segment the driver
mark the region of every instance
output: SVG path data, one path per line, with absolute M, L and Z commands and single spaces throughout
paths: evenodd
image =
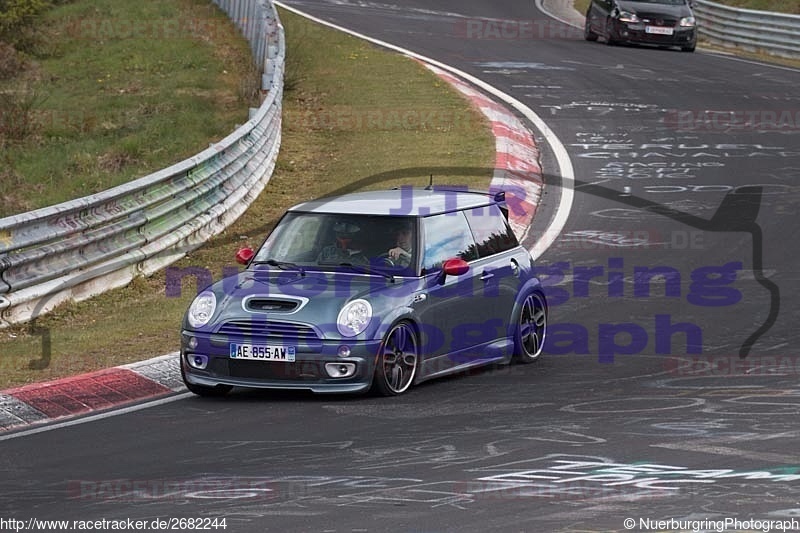
M 411 221 L 404 221 L 395 229 L 395 241 L 393 246 L 387 252 L 388 257 L 398 266 L 407 267 L 410 265 L 412 257 L 412 225 Z

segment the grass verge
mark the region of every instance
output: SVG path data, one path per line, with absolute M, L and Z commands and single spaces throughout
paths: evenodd
M 317 26 L 295 15 L 281 11 L 287 34 L 287 89 L 284 99 L 283 143 L 275 172 L 265 191 L 234 225 L 180 262 L 177 268 L 202 267 L 218 280 L 224 268 L 234 267 L 233 254 L 243 244 L 258 245 L 286 208 L 299 202 L 346 188 L 381 188 L 407 184 L 427 184 L 425 177 L 388 177 L 379 181 L 364 178 L 405 168 L 454 166 L 487 169 L 477 175 L 438 175 L 437 182 L 487 188 L 494 159 L 494 141 L 487 123 L 470 104 L 417 62 L 389 53 L 354 38 Z M 129 286 L 80 303 L 64 306 L 34 323 L 0 331 L 0 389 L 118 365 L 177 350 L 180 318 L 198 289 L 192 276 L 183 277 L 180 297 L 165 297 L 165 272 L 146 279 L 138 279 Z M 42 336 L 49 337 L 51 348 L 49 356 L 42 353 Z
M 47 10 L 31 53 L 21 55 L 23 65 L 16 74 L 0 81 L 0 218 L 94 193 L 178 162 L 228 134 L 236 124 L 247 120 L 247 105 L 256 105 L 258 81 L 248 47 L 226 15 L 206 0 L 139 0 L 131 3 L 114 0 L 77 0 Z

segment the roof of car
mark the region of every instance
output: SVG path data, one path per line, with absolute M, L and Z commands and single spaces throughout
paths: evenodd
M 415 216 L 424 216 L 498 203 L 492 193 L 439 188 L 430 189 L 403 187 L 396 189 L 357 192 L 313 200 L 293 206 L 290 211 L 318 212 L 323 213 L 346 213 L 370 215 Z

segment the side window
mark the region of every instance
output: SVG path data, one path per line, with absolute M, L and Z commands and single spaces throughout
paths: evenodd
M 423 265 L 424 273 L 439 269 L 445 260 L 458 257 L 468 261 L 478 258 L 476 247 L 466 220 L 462 212 L 455 212 L 423 218 L 424 234 L 424 254 Z
M 466 210 L 465 213 L 476 243 L 479 257 L 484 257 L 512 249 L 518 245 L 517 239 L 498 206 L 493 204 L 484 207 Z

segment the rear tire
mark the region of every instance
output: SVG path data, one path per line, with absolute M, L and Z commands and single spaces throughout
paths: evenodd
M 548 308 L 544 295 L 539 292 L 532 292 L 525 297 L 518 316 L 514 334 L 514 361 L 521 363 L 531 363 L 537 361 L 542 353 L 546 336 L 548 313 Z
M 694 52 L 696 48 L 696 44 L 691 44 L 693 45 L 685 46 L 681 47 L 681 51 L 686 52 Z

